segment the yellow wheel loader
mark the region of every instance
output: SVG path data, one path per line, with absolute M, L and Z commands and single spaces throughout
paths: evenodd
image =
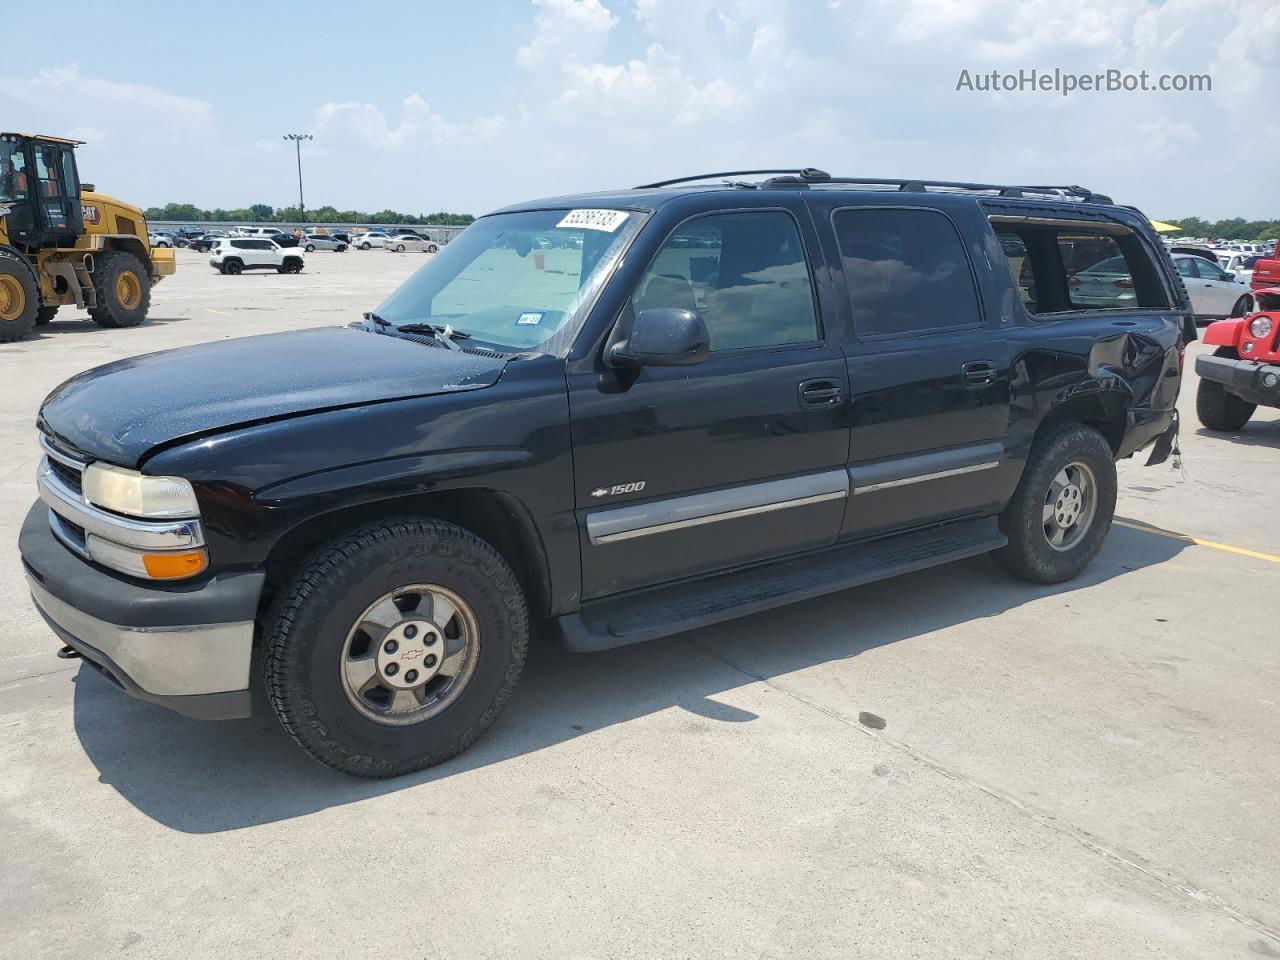
M 0 343 L 22 339 L 37 325 L 48 323 L 62 305 L 86 309 L 90 317 L 102 327 L 130 327 L 145 321 L 150 304 L 151 286 L 176 270 L 173 248 L 152 248 L 142 210 L 95 191 L 94 185 L 80 183 L 74 151 L 81 141 L 19 133 L 0 133 Z

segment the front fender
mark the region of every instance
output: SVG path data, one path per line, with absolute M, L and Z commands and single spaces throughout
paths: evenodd
M 1213 322 L 1207 327 L 1202 338 L 1203 343 L 1209 346 L 1216 346 L 1237 347 L 1247 318 L 1234 318 Z

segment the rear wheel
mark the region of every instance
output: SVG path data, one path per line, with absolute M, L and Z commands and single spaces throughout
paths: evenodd
M 1257 405 L 1246 401 L 1226 390 L 1225 385 L 1201 378 L 1197 389 L 1196 402 L 1197 416 L 1204 427 L 1215 431 L 1232 432 L 1241 429 L 1253 415 Z M 1233 348 L 1221 347 L 1215 350 L 1214 356 L 1238 360 L 1238 355 Z
M 28 335 L 36 324 L 39 305 L 39 293 L 35 278 L 25 260 L 15 253 L 0 249 L 0 342 L 10 342 L 18 340 Z
M 405 245 L 401 243 L 395 246 L 395 252 L 399 252 L 401 253 L 405 252 Z
M 434 243 L 430 243 L 425 248 L 427 253 L 435 254 L 438 250 L 438 246 Z
M 231 260 L 224 263 L 222 267 L 222 273 L 229 275 L 237 275 L 242 273 L 243 267 L 239 261 Z
M 304 251 L 309 253 L 314 252 L 316 248 L 315 248 L 314 244 L 308 244 L 304 247 Z
M 369 250 L 371 246 L 368 242 L 363 242 L 365 243 L 360 244 L 360 249 L 365 251 Z
M 1079 423 L 1066 423 L 1051 427 L 1037 437 L 1017 489 L 1000 517 L 1000 529 L 1008 538 L 1008 545 L 992 555 L 1006 570 L 1023 579 L 1038 583 L 1057 583 L 1076 577 L 1099 551 L 1109 531 L 1113 517 L 1117 488 L 1114 456 L 1109 444 L 1097 430 Z
M 92 277 L 96 298 L 96 306 L 89 311 L 91 318 L 101 326 L 109 328 L 135 327 L 146 319 L 150 302 L 150 279 L 142 262 L 134 255 L 125 251 L 115 250 L 106 252 L 96 257 Z
M 265 679 L 270 703 L 284 727 L 313 758 L 346 774 L 376 778 L 394 777 L 444 761 L 467 748 L 491 724 L 505 704 L 522 672 L 529 635 L 526 602 L 511 568 L 492 546 L 460 527 L 438 521 L 408 518 L 368 524 L 316 550 L 288 588 L 266 629 Z

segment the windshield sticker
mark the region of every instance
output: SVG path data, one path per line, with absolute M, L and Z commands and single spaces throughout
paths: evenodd
M 544 312 L 523 312 L 518 317 L 516 321 L 516 325 L 540 325 L 543 319 Z
M 606 209 L 576 209 L 571 211 L 557 224 L 557 228 L 580 228 L 612 233 L 628 218 L 629 214 L 625 211 Z

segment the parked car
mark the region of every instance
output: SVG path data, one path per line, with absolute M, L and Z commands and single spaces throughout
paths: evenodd
M 1212 355 L 1203 354 L 1196 359 L 1196 371 L 1200 379 L 1196 400 L 1198 418 L 1206 428 L 1218 431 L 1235 431 L 1244 427 L 1259 405 L 1280 408 L 1280 286 L 1255 290 L 1260 310 L 1252 315 L 1213 323 L 1205 331 L 1204 344 L 1216 347 Z
M 303 245 L 306 252 L 311 252 L 315 250 L 330 250 L 338 252 L 345 252 L 349 244 L 331 235 L 311 234 L 306 237 Z
M 281 273 L 300 273 L 305 265 L 302 252 L 296 249 L 285 249 L 271 239 L 263 238 L 233 237 L 221 239 L 211 252 L 210 265 L 224 274 L 237 275 L 247 270 L 262 269 L 274 269 Z
M 1247 285 L 1251 283 L 1254 267 L 1259 260 L 1266 259 L 1262 254 L 1238 253 L 1233 253 L 1226 256 L 1219 256 L 1219 264 L 1226 273 L 1233 275 L 1234 279 Z
M 173 247 L 173 242 L 171 238 L 163 234 L 152 232 L 148 236 L 149 245 L 154 248 L 159 247 Z
M 281 247 L 286 248 L 300 247 L 302 238 L 290 233 L 278 232 L 270 235 L 268 238 Z
M 1216 261 L 1190 255 L 1175 254 L 1172 259 L 1188 291 L 1197 320 L 1209 320 L 1244 315 L 1252 309 L 1253 298 L 1249 285 L 1228 274 Z
M 350 246 L 352 239 L 351 234 L 346 231 L 331 231 L 329 236 Z
M 438 245 L 434 242 L 415 234 L 399 234 L 384 241 L 384 249 L 399 253 L 410 251 L 424 251 L 430 253 L 438 253 Z
M 206 252 L 212 249 L 216 245 L 219 240 L 227 238 L 227 234 L 221 231 L 212 231 L 203 235 L 190 238 L 188 242 L 189 248 L 197 252 Z
M 41 498 L 23 522 L 19 545 L 33 597 L 65 649 L 111 677 L 122 691 L 200 718 L 248 716 L 257 685 L 286 730 L 314 759 L 352 775 L 387 778 L 443 761 L 472 745 L 501 711 L 520 676 L 533 625 L 579 652 L 644 641 L 990 551 L 1011 574 L 1042 585 L 1075 578 L 1100 550 L 1113 521 L 1118 461 L 1150 447 L 1149 464 L 1170 456 L 1184 348 L 1195 335 L 1191 306 L 1145 215 L 1078 188 L 1055 200 L 1035 189 L 902 181 L 896 192 L 807 170 L 730 189 L 686 181 L 518 204 L 481 218 L 358 323 L 183 347 L 89 370 L 52 391 L 39 410 Z M 1086 240 L 1126 258 L 1133 294 L 1105 305 L 1073 303 L 1059 248 Z M 576 236 L 552 273 L 533 250 L 535 236 Z M 260 239 L 219 244 L 225 259 Z
M 368 250 L 375 247 L 382 247 L 390 237 L 387 234 L 376 231 L 368 231 L 354 236 L 352 245 L 361 250 Z

